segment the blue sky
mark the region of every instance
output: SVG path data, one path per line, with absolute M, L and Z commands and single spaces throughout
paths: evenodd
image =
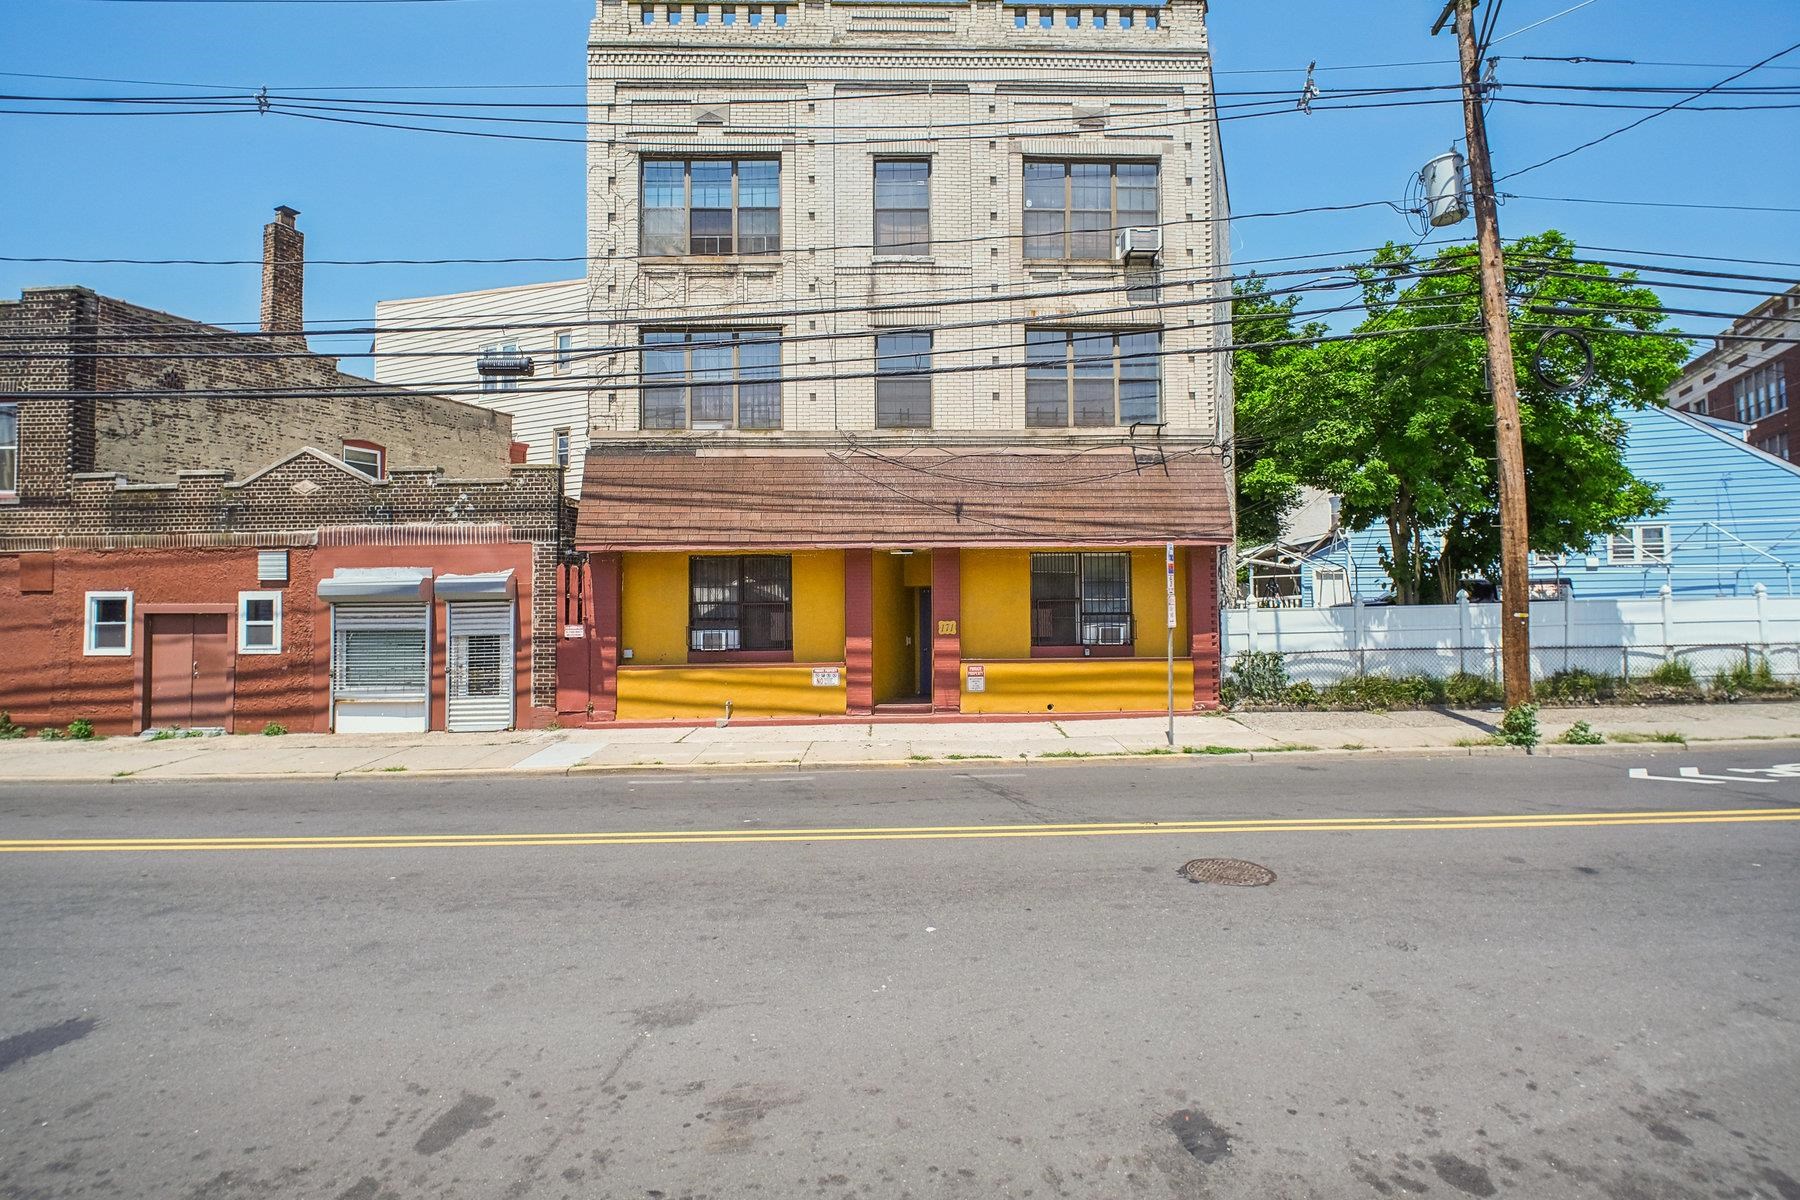
M 261 226 L 277 203 L 300 208 L 310 259 L 581 254 L 584 224 L 582 147 L 398 132 L 251 114 L 180 117 L 0 116 L 0 255 L 256 258 Z M 591 0 L 453 0 L 447 3 L 117 3 L 98 0 L 10 0 L 0 72 L 199 84 L 198 92 L 274 91 L 343 94 L 349 87 L 559 85 L 479 94 L 480 98 L 580 100 Z M 1499 54 L 1638 59 L 1639 67 L 1504 60 L 1500 81 L 1705 86 L 1800 39 L 1800 5 L 1790 0 L 1594 0 L 1558 18 L 1578 0 L 1503 0 L 1501 34 L 1557 17 L 1498 44 Z M 1800 204 L 1800 110 L 1674 114 L 1501 187 L 1523 195 L 1776 206 Z M 1337 88 L 1454 82 L 1452 38 L 1428 36 L 1440 0 L 1214 0 L 1210 20 L 1221 90 L 1301 88 L 1306 62 L 1317 59 L 1326 104 Z M 1233 208 L 1238 214 L 1401 197 L 1410 173 L 1461 135 L 1460 112 L 1450 105 L 1288 115 L 1228 123 L 1224 135 Z M 1508 237 L 1557 226 L 1591 246 L 1754 259 L 1800 260 L 1800 214 L 1641 208 L 1510 199 L 1501 214 Z M 257 268 L 0 263 L 0 297 L 34 285 L 74 283 L 202 320 L 255 321 L 258 308 Z M 308 276 L 308 320 L 368 321 L 377 299 L 575 276 L 573 263 L 415 267 L 312 267 Z M 1411 241 L 1404 217 L 1379 208 L 1237 222 L 1232 243 L 1238 261 Z M 1492 112 L 1492 140 L 1501 175 L 1625 123 L 1641 113 L 1504 104 Z M 183 88 L 5 75 L 3 92 L 41 95 L 180 94 Z M 1741 83 L 1800 85 L 1800 50 Z M 1754 297 L 1666 295 L 1671 304 L 1739 310 Z M 450 91 L 369 91 L 367 97 L 444 98 Z M 1710 331 L 1722 321 L 1682 317 L 1684 327 Z M 1648 104 L 1676 98 L 1601 96 Z

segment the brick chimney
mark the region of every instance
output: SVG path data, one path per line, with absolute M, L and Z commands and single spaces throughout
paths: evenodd
M 275 208 L 275 219 L 264 226 L 261 320 L 261 329 L 266 333 L 303 334 L 304 237 L 296 227 L 297 210 L 284 206 Z

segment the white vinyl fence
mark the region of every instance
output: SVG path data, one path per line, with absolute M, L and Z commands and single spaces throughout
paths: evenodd
M 1760 584 L 1752 597 L 1677 600 L 1666 591 L 1660 599 L 1539 601 L 1530 605 L 1533 677 L 1540 680 L 1571 669 L 1624 678 L 1640 678 L 1664 662 L 1682 660 L 1702 683 L 1728 667 L 1766 661 L 1777 679 L 1800 683 L 1800 597 L 1771 597 Z M 1239 654 L 1281 652 L 1290 678 L 1323 686 L 1358 675 L 1446 677 L 1462 673 L 1500 679 L 1500 606 L 1462 600 L 1458 604 L 1380 607 L 1357 605 L 1319 609 L 1227 609 L 1225 622 L 1227 671 Z

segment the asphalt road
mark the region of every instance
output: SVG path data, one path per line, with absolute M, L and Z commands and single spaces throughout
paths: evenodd
M 1661 747 L 1581 758 L 1192 761 L 1017 767 L 985 762 L 897 771 L 595 777 L 566 780 L 1 788 L 0 883 L 0 1197 L 400 1198 L 1091 1197 L 1604 1197 L 1610 1200 L 1800 1199 L 1800 821 L 1800 779 L 1732 772 L 1784 762 L 1781 749 L 1691 752 Z M 1202 855 L 1249 859 L 1277 873 L 1266 888 L 1193 884 L 1176 869 Z M 93 838 L 282 840 L 167 843 L 118 850 Z M 1731 821 L 1617 814 L 1736 811 Z M 1681 765 L 1725 778 L 1676 782 Z M 293 840 L 384 836 L 400 843 Z

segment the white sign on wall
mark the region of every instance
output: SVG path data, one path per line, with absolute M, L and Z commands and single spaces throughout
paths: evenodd
M 985 664 L 969 664 L 967 668 L 967 691 L 971 693 L 985 693 Z
M 833 666 L 829 667 L 817 667 L 812 669 L 812 685 L 816 687 L 836 687 L 841 685 L 841 668 Z

